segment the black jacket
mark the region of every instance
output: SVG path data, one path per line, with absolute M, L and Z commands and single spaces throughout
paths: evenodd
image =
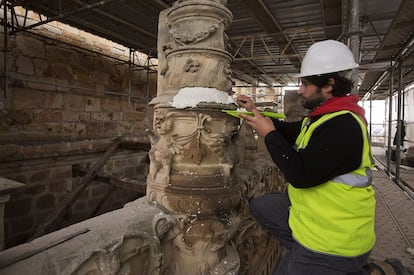
M 350 172 L 358 168 L 361 162 L 363 146 L 363 135 L 360 125 L 351 114 L 343 114 L 327 121 L 315 129 L 309 142 L 306 148 L 296 151 L 294 147 L 296 139 L 300 132 L 301 122 L 285 122 L 277 120 L 273 120 L 276 129 L 265 136 L 265 143 L 272 158 L 275 163 L 280 169 L 290 184 L 297 188 L 305 188 L 315 186 L 323 183 L 339 175 Z M 312 118 L 311 123 L 315 122 L 321 116 Z

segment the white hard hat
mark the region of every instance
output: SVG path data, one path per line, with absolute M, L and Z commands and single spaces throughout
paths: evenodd
M 299 73 L 298 77 L 303 77 L 323 74 L 343 71 L 358 67 L 358 64 L 354 60 L 353 54 L 348 47 L 344 44 L 340 42 L 333 40 L 325 40 L 314 44 L 309 48 L 302 62 L 300 74 Z

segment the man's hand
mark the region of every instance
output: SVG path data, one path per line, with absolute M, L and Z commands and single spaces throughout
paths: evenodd
M 256 108 L 254 103 L 251 98 L 245 95 L 238 95 L 236 99 L 236 103 L 241 107 L 246 109 L 248 111 L 252 111 L 252 109 Z
M 254 129 L 259 135 L 264 137 L 265 136 L 272 131 L 276 129 L 271 119 L 266 117 L 262 116 L 258 110 L 254 107 L 251 111 L 253 112 L 253 116 L 245 114 L 240 113 L 240 117 L 244 119 L 244 121 Z

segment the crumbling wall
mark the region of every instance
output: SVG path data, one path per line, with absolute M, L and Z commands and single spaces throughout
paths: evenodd
M 13 193 L 5 208 L 6 248 L 28 240 L 47 219 L 58 205 L 75 187 L 73 169 L 79 165 L 88 168 L 100 158 L 114 139 L 121 136 L 126 140 L 142 143 L 148 143 L 145 130 L 152 116 L 147 106 L 148 101 L 154 96 L 156 89 L 156 74 L 152 73 L 142 66 L 128 66 L 128 49 L 104 39 L 96 37 L 65 25 L 54 22 L 32 32 L 18 33 L 9 37 L 7 65 L 8 87 L 6 93 L 1 82 L 0 109 L 0 175 L 24 183 L 26 187 Z M 125 203 L 142 195 L 126 190 L 117 188 L 113 189 L 107 184 L 93 181 L 70 207 L 57 228 L 90 217 L 93 213 L 97 214 L 120 207 Z M 130 150 L 119 148 L 112 156 L 102 170 L 108 173 L 131 178 L 145 180 L 148 165 L 147 152 L 140 150 Z M 108 200 L 101 204 L 106 195 Z M 0 41 L 4 41 L 1 33 Z

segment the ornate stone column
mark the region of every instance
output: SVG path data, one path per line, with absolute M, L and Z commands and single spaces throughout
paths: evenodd
M 158 50 L 159 63 L 157 96 L 150 104 L 154 106 L 154 118 L 153 129 L 150 133 L 152 148 L 150 152 L 150 169 L 147 181 L 147 200 L 161 209 L 164 214 L 155 216 L 153 224 L 155 232 L 162 244 L 164 252 L 161 274 L 226 274 L 237 273 L 239 266 L 239 257 L 230 240 L 237 227 L 237 219 L 235 212 L 241 201 L 240 186 L 233 175 L 233 168 L 238 159 L 233 139 L 238 128 L 239 120 L 223 113 L 221 109 L 236 109 L 231 97 L 230 63 L 232 59 L 230 54 L 226 51 L 227 39 L 224 31 L 231 24 L 232 13 L 225 7 L 226 1 L 220 0 L 179 0 L 170 8 L 161 12 L 159 23 Z

